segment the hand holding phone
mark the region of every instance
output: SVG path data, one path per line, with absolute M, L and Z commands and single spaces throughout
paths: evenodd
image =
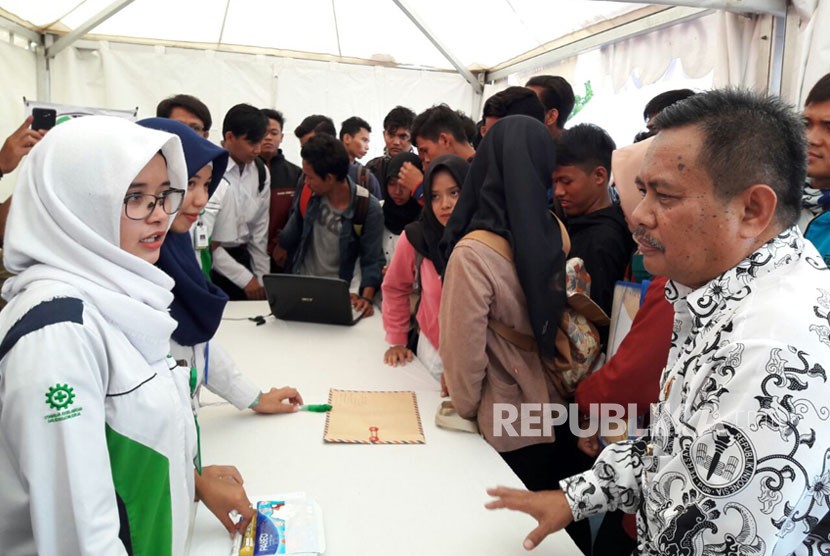
M 0 148 L 0 178 L 4 174 L 9 173 L 16 169 L 21 160 L 41 139 L 46 132 L 44 131 L 37 131 L 29 127 L 34 124 L 34 116 L 30 115 L 24 121 L 5 141 Z
M 56 109 L 40 108 L 33 108 L 32 113 L 34 119 L 31 126 L 32 130 L 50 130 L 56 123 Z

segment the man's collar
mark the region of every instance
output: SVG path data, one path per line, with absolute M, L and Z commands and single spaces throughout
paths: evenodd
M 269 159 L 267 159 L 260 154 L 259 158 L 268 165 L 275 161 L 279 162 L 285 158 L 282 149 L 277 149 L 274 155 Z
M 226 170 L 226 173 L 232 169 L 241 166 L 233 159 L 234 158 L 229 156 L 228 158 L 228 162 Z
M 726 312 L 731 313 L 735 306 L 751 292 L 753 283 L 762 276 L 780 267 L 794 263 L 801 258 L 804 248 L 804 239 L 798 227 L 794 226 L 785 230 L 760 247 L 737 265 L 697 289 L 693 289 L 670 280 L 666 284 L 665 291 L 667 300 L 679 308 L 678 303 L 684 300 L 692 313 L 696 318 L 696 329 L 705 326 L 716 316 L 722 316 Z

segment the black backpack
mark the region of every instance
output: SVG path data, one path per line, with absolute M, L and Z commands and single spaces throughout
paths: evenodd
M 261 193 L 264 188 L 267 174 L 266 173 L 266 167 L 264 161 L 257 156 L 254 160 L 258 173 L 258 192 Z

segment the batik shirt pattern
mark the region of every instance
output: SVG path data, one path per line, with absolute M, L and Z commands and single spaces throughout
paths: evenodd
M 665 294 L 676 310 L 669 361 L 662 375 L 659 402 L 653 405 L 650 436 L 607 446 L 591 470 L 560 482 L 576 519 L 619 508 L 638 515 L 638 550 L 646 555 L 830 555 L 830 391 L 827 374 L 830 363 L 830 273 L 813 247 L 794 226 L 774 238 L 732 269 L 696 290 L 668 281 Z

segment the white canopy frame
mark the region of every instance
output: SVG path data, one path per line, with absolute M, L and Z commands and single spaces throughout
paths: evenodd
M 479 73 L 479 77 L 469 69 L 411 8 L 405 0 L 391 0 L 398 8 L 438 50 L 472 88 L 476 104 L 480 105 L 484 82 L 497 80 L 532 67 L 541 67 L 590 49 L 650 32 L 676 23 L 707 14 L 716 9 L 745 13 L 772 14 L 776 19 L 775 29 L 776 47 L 772 52 L 771 66 L 775 68 L 771 73 L 774 77 L 770 81 L 770 92 L 779 92 L 783 57 L 784 34 L 786 27 L 787 0 L 656 0 L 651 3 L 672 6 L 661 10 L 652 9 L 650 13 L 629 21 L 625 17 L 610 21 L 600 30 L 590 35 L 561 39 L 546 47 L 543 53 L 527 53 L 516 59 Z M 80 39 L 87 37 L 93 30 L 136 0 L 115 0 L 102 10 L 62 36 L 49 33 L 40 34 L 11 18 L 0 16 L 0 26 L 14 34 L 25 38 L 36 45 L 38 97 L 48 102 L 52 97 L 50 63 L 59 53 Z M 610 0 L 622 3 L 636 3 L 631 0 Z M 225 15 L 230 4 L 230 0 L 226 0 Z
M 659 4 L 677 6 L 686 6 L 707 9 L 717 9 L 735 12 L 752 13 L 764 13 L 782 17 L 786 16 L 787 10 L 787 0 L 652 0 L 651 4 Z M 634 0 L 610 0 L 620 2 L 630 2 Z
M 388 109 L 400 103 L 418 111 L 442 100 L 477 117 L 486 96 L 537 73 L 557 73 L 557 65 L 598 50 L 623 52 L 631 43 L 664 44 L 657 36 L 681 39 L 673 26 L 701 26 L 703 19 L 715 17 L 722 23 L 709 31 L 706 45 L 719 59 L 704 62 L 716 68 L 713 86 L 736 85 L 768 90 L 799 106 L 806 93 L 829 66 L 830 42 L 820 30 L 830 24 L 830 0 L 660 0 L 647 6 L 628 0 L 613 0 L 632 7 L 610 12 L 606 2 L 601 11 L 609 15 L 543 45 L 534 35 L 538 47 L 494 65 L 470 64 L 470 51 L 479 52 L 479 47 L 458 48 L 458 37 L 436 37 L 443 29 L 426 15 L 421 5 L 407 0 L 371 0 L 396 14 L 394 33 L 381 40 L 400 41 L 398 25 L 411 25 L 410 32 L 419 33 L 418 49 L 432 48 L 430 61 L 442 56 L 452 63 L 418 65 L 356 53 L 344 30 L 356 20 L 339 3 L 359 0 L 304 0 L 328 7 L 337 4 L 342 36 L 332 51 L 284 50 L 282 46 L 246 46 L 230 18 L 226 27 L 221 8 L 237 6 L 227 0 L 199 0 L 213 6 L 212 42 L 186 42 L 190 35 L 167 34 L 163 41 L 136 35 L 113 35 L 114 23 L 99 23 L 121 18 L 144 2 L 168 2 L 175 6 L 186 0 L 97 0 L 72 19 L 44 19 L 36 26 L 9 7 L 26 0 L 0 0 L 0 64 L 9 79 L 0 94 L 0 122 L 8 134 L 17 126 L 21 97 L 112 109 L 139 106 L 142 117 L 152 114 L 159 99 L 178 92 L 195 93 L 219 114 L 238 101 L 281 108 L 294 127 L 302 115 L 319 111 L 339 120 L 358 113 L 377 127 Z M 476 0 L 491 6 L 506 4 L 531 8 L 536 0 Z M 630 66 L 624 56 L 612 64 L 618 83 Z M 299 155 L 293 136 L 284 145 L 289 160 Z M 3 179 L 0 197 L 14 185 L 14 174 Z M 66 11 L 80 0 L 52 0 Z M 572 0 L 589 12 L 594 0 Z M 786 16 L 781 15 L 781 6 L 787 6 Z M 552 9 L 541 2 L 539 10 Z M 383 146 L 376 139 L 373 150 Z

